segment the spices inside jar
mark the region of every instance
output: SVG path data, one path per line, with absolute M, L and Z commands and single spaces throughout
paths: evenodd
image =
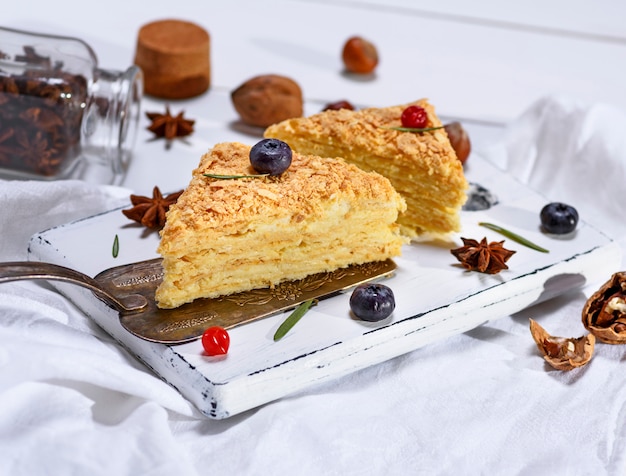
M 99 69 L 94 51 L 82 39 L 34 33 L 0 27 L 0 175 L 5 178 L 52 180 L 70 178 L 99 183 L 121 183 L 129 164 L 139 115 L 140 102 L 143 91 L 143 79 L 140 69 L 133 65 L 125 71 Z
M 0 70 L 0 166 L 44 176 L 56 176 L 80 155 L 80 131 L 87 95 L 87 82 L 84 76 L 62 72 L 62 64 L 50 65 L 48 59 L 36 56 L 32 49 L 25 48 L 25 58 L 40 58 L 37 63 L 46 65 L 46 68 L 29 69 L 28 64 L 22 74 L 9 74 Z

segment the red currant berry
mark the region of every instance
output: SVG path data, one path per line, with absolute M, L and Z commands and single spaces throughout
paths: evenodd
M 209 356 L 215 356 L 227 354 L 230 344 L 230 337 L 227 331 L 223 327 L 215 326 L 205 330 L 202 336 L 202 344 L 205 351 Z
M 428 122 L 428 118 L 427 113 L 424 108 L 419 106 L 413 105 L 406 108 L 402 113 L 401 118 L 401 122 L 403 127 L 412 128 L 425 128 Z

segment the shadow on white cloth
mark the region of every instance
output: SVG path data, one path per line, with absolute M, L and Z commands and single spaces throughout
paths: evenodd
M 626 235 L 626 209 L 622 198 L 626 190 L 626 112 L 608 105 L 600 104 L 589 105 L 565 97 L 547 97 L 538 101 L 508 127 L 504 141 L 481 151 L 482 155 L 501 168 L 553 201 L 561 201 L 576 207 L 582 219 L 598 227 L 607 234 L 617 239 Z
M 625 348 L 598 344 L 595 358 L 587 367 L 566 373 L 550 369 L 538 354 L 528 331 L 528 318 L 533 317 L 554 334 L 568 336 L 583 334 L 579 313 L 589 290 L 573 292 L 468 332 L 221 422 L 204 419 L 176 391 L 149 372 L 49 286 L 23 282 L 0 285 L 0 475 L 67 474 L 114 475 L 258 475 L 396 475 L 503 474 L 527 475 L 586 474 L 626 474 L 626 387 L 624 383 Z M 547 98 L 535 104 L 509 128 L 505 142 L 480 152 L 553 200 L 561 200 L 576 206 L 583 218 L 621 240 L 626 236 L 626 210 L 620 205 L 626 179 L 625 115 L 608 107 L 579 105 L 565 98 Z M 29 237 L 37 231 L 116 206 L 126 191 L 88 187 L 79 183 L 1 183 L 0 187 L 0 230 L 2 241 L 1 259 L 23 259 Z

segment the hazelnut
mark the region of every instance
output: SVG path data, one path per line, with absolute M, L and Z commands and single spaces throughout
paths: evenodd
M 303 116 L 303 95 L 300 87 L 296 82 L 289 78 L 277 75 L 260 75 L 252 78 L 242 84 L 231 93 L 231 100 L 242 121 L 250 126 L 265 127 L 291 118 Z
M 622 344 L 626 343 L 626 272 L 617 272 L 587 300 L 583 308 L 582 315 L 582 321 L 584 326 L 601 342 L 611 344 Z
M 379 61 L 378 53 L 376 47 L 370 42 L 358 36 L 355 36 L 348 39 L 343 47 L 342 56 L 343 63 L 349 72 L 360 74 L 369 74 L 375 69 Z
M 466 131 L 463 127 L 460 122 L 452 122 L 452 123 L 445 125 L 444 128 L 454 149 L 458 159 L 464 164 L 466 161 L 471 151 L 471 143 L 468 135 Z
M 595 336 L 591 334 L 577 338 L 568 338 L 552 336 L 545 331 L 545 329 L 532 319 L 530 319 L 530 331 L 539 351 L 542 353 L 545 361 L 555 369 L 566 371 L 586 365 L 591 359 L 593 355 L 595 344 Z

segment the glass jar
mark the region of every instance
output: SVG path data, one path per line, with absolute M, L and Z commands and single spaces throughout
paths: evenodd
M 80 39 L 33 33 L 0 27 L 0 176 L 5 178 L 40 179 L 47 180 L 77 178 L 96 183 L 120 184 L 130 162 L 138 123 L 143 86 L 142 73 L 138 67 L 132 66 L 125 71 L 99 69 L 96 56 L 91 47 Z

